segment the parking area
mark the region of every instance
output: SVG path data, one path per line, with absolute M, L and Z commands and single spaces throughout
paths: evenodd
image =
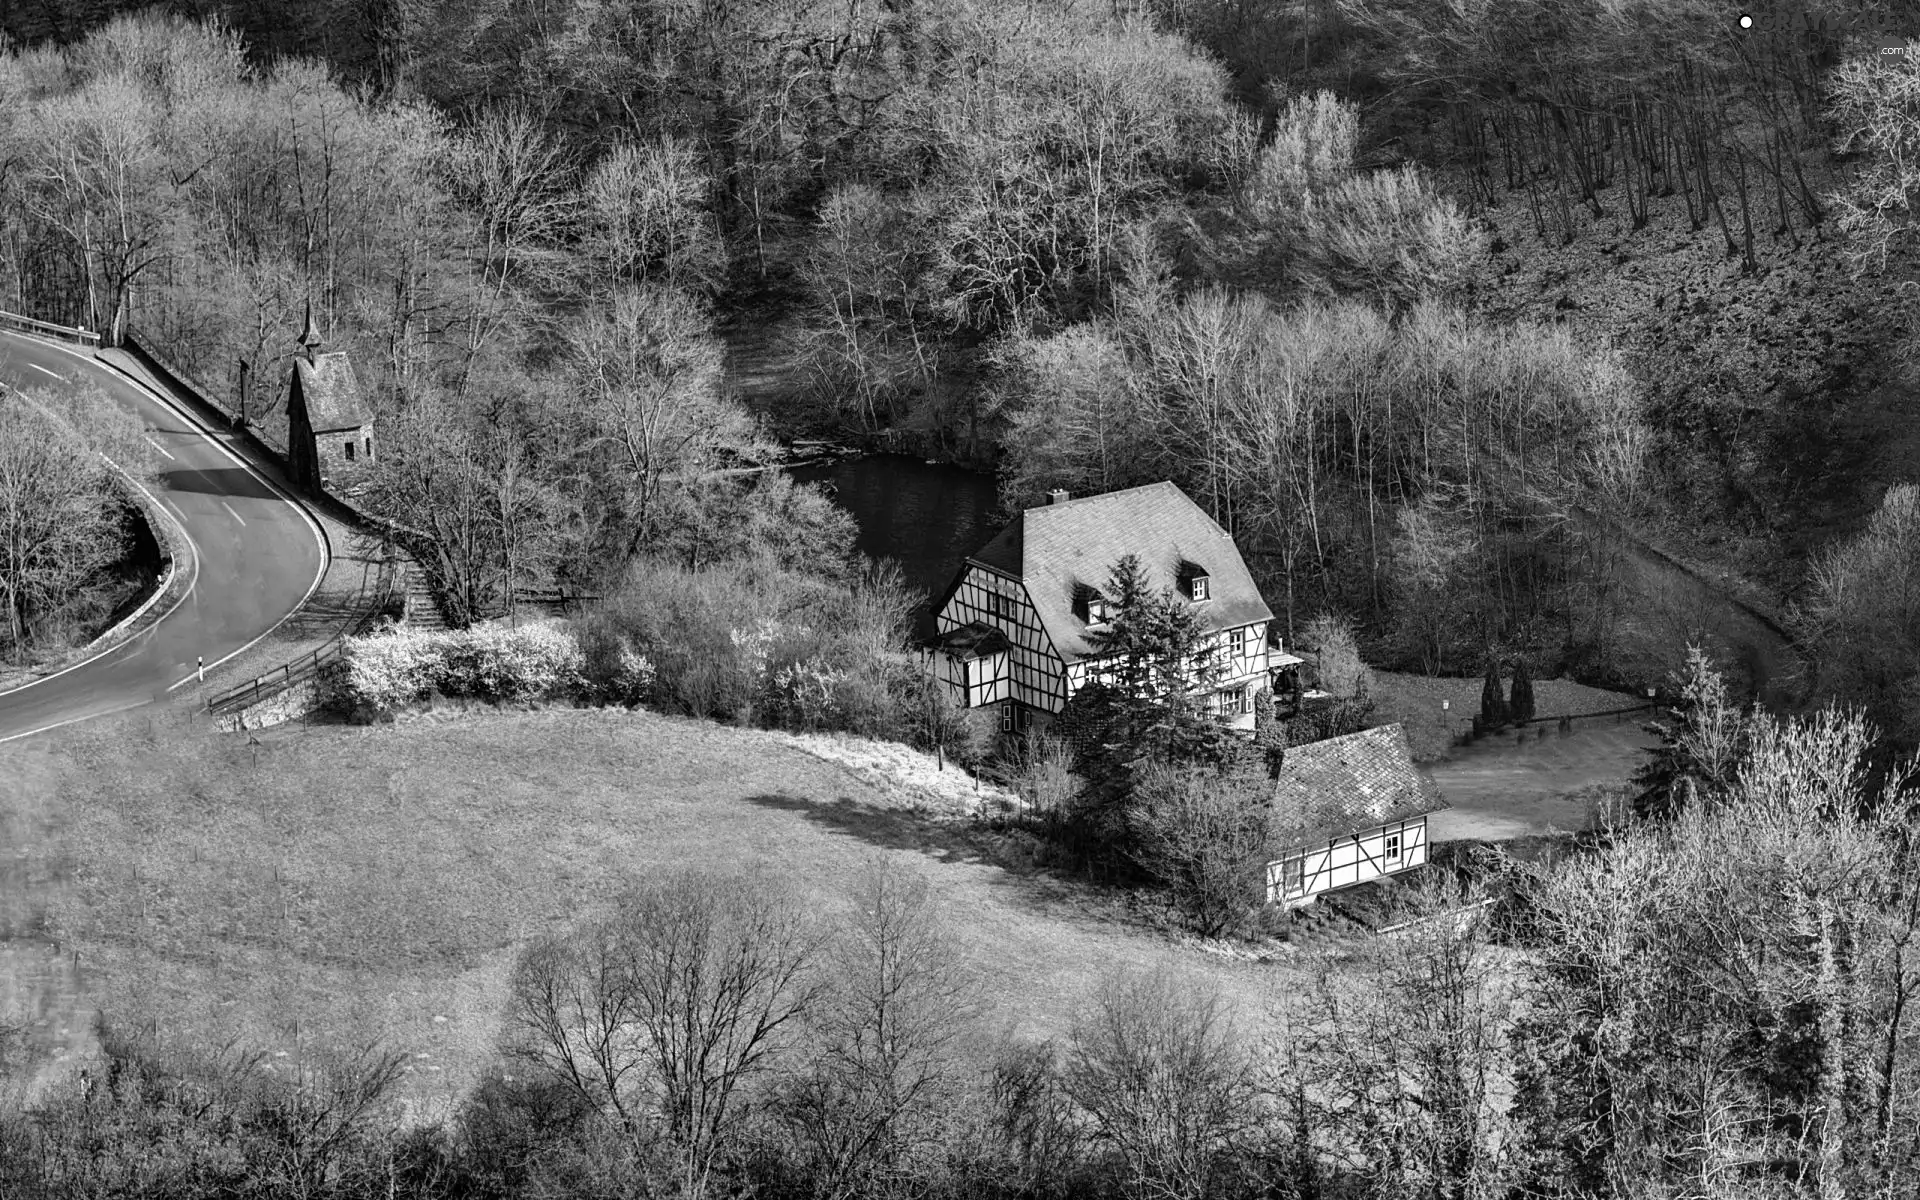
M 1617 723 L 1609 721 L 1561 733 L 1551 723 L 1529 728 L 1523 736 L 1511 733 L 1494 736 L 1454 750 L 1451 758 L 1423 766 L 1451 807 L 1428 818 L 1429 836 L 1435 842 L 1462 839 L 1498 840 L 1535 833 L 1578 830 L 1588 825 L 1594 803 L 1628 781 L 1657 739 L 1643 729 L 1641 719 L 1631 718 Z

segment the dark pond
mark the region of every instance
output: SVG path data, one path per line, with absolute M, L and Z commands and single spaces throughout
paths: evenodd
M 991 475 L 943 464 L 929 464 L 920 458 L 895 454 L 876 454 L 819 467 L 800 467 L 791 471 L 795 480 L 831 486 L 835 500 L 852 514 L 858 525 L 858 549 L 876 558 L 892 558 L 900 564 L 908 584 L 933 597 L 946 587 L 964 557 L 979 549 L 999 530 L 997 484 Z M 930 614 L 922 631 L 930 632 Z

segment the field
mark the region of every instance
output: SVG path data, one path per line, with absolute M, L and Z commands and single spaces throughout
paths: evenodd
M 629 881 L 666 866 L 746 867 L 828 911 L 870 860 L 889 857 L 925 872 L 998 998 L 997 1017 L 1009 1030 L 1038 1037 L 1064 1031 L 1068 1010 L 1112 967 L 1174 960 L 1185 973 L 1211 976 L 1249 1009 L 1299 975 L 1287 965 L 1240 962 L 1176 945 L 1163 934 L 1091 916 L 1085 890 L 1022 868 L 1020 850 L 967 818 L 970 784 L 930 792 L 899 783 L 888 753 L 852 770 L 820 757 L 841 752 L 827 739 L 798 739 L 642 713 L 560 710 L 447 713 L 378 728 L 284 726 L 253 735 L 217 735 L 139 719 L 86 725 L 50 750 L 0 747 L 0 779 L 58 776 L 43 823 L 40 938 L 77 957 L 85 1000 L 119 1020 L 150 1025 L 163 1039 L 239 1043 L 285 1057 L 374 1037 L 414 1057 L 408 1097 L 424 1115 L 442 1111 L 486 1063 L 499 1033 L 505 982 L 521 945 L 605 907 Z

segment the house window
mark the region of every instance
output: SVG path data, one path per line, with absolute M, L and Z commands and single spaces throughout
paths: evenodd
M 1012 732 L 1014 727 L 1014 717 L 1013 706 L 1010 702 L 1002 707 L 1000 715 L 1000 728 L 1003 733 Z
M 1402 834 L 1398 832 L 1386 834 L 1384 840 L 1383 859 L 1387 862 L 1397 862 L 1401 859 L 1402 845 Z
M 1019 710 L 1018 723 L 1021 732 L 1026 732 L 1030 730 L 1032 725 L 1032 714 L 1030 710 L 1023 708 Z
M 1107 626 L 1111 621 L 1109 603 L 1104 597 L 1092 597 L 1087 601 L 1088 611 L 1087 623 L 1091 627 Z
M 1254 712 L 1254 700 L 1255 690 L 1251 685 L 1241 690 L 1239 694 L 1239 712 L 1244 715 Z
M 369 461 L 372 457 L 371 437 L 367 437 L 364 441 L 364 452 Z
M 1190 597 L 1195 603 L 1210 600 L 1210 582 L 1208 577 L 1204 575 L 1195 575 L 1189 582 Z
M 1012 596 L 998 591 L 989 592 L 988 606 L 990 614 L 995 617 L 1011 620 L 1015 614 L 1015 603 Z
M 1304 857 L 1295 857 L 1284 860 L 1281 864 L 1281 891 L 1284 896 L 1300 896 L 1305 892 Z
M 349 439 L 344 443 L 345 455 L 346 460 L 350 462 L 355 460 L 355 445 L 353 441 Z

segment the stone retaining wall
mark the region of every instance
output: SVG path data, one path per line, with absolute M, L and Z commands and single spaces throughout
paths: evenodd
M 268 727 L 299 718 L 320 707 L 315 679 L 309 678 L 245 708 L 218 716 L 214 727 L 223 732 L 234 732 Z

